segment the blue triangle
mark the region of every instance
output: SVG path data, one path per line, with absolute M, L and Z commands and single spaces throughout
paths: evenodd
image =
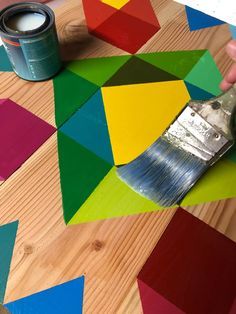
M 76 279 L 43 291 L 32 295 L 4 305 L 10 312 L 12 314 L 76 314 L 82 314 L 83 304 L 84 278 L 84 276 Z
M 0 72 L 12 72 L 13 70 L 10 62 L 3 46 L 0 46 Z
M 211 27 L 219 25 L 224 24 L 224 22 L 220 20 L 194 9 L 187 6 L 185 8 L 189 26 L 191 32 L 192 31 L 197 30 L 209 27 Z
M 185 84 L 190 95 L 191 99 L 196 100 L 206 100 L 210 99 L 215 96 L 214 95 L 194 85 L 184 81 Z
M 18 221 L 17 221 L 1 226 L 0 227 L 0 303 L 3 303 L 7 284 L 8 277 L 10 269 L 11 261 L 14 247 L 15 241 L 18 225 Z
M 104 160 L 113 165 L 114 164 L 111 146 L 103 103 L 101 91 L 99 90 L 63 125 L 60 129 L 63 133 L 70 137 L 83 146 L 91 151 Z

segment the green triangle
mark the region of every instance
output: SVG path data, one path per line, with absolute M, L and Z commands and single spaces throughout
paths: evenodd
M 11 261 L 14 247 L 15 241 L 18 225 L 18 221 L 17 221 L 1 226 L 0 227 L 0 303 L 3 303 L 7 284 L 8 277 L 10 269 Z
M 160 209 L 164 209 L 159 206 L 151 201 L 141 196 L 135 192 L 127 185 L 119 179 L 116 173 L 116 169 L 114 166 L 111 170 L 97 187 L 84 204 L 80 208 L 79 210 L 70 221 L 69 224 L 75 224 L 93 221 L 98 220 L 130 215 L 154 211 Z
M 219 95 L 221 92 L 219 85 L 222 80 L 222 76 L 213 59 L 209 51 L 206 51 L 205 53 L 200 59 L 187 76 L 186 75 L 185 81 L 194 85 L 214 95 Z
M 72 62 L 67 65 L 67 68 L 74 73 L 90 81 L 99 86 L 102 86 L 107 80 L 111 78 L 114 73 L 124 64 L 130 59 L 131 55 L 124 55 L 126 56 L 121 56 L 107 57 L 97 58 L 85 59 Z
M 236 197 L 236 188 L 235 190 L 236 182 L 236 164 L 229 160 L 224 159 L 220 161 L 207 171 L 207 172 L 196 184 L 190 191 L 184 199 L 180 206 L 190 206 L 202 203 L 204 203 Z
M 150 53 L 146 54 L 141 54 L 137 55 L 137 57 L 171 74 L 176 76 L 181 79 L 184 79 L 185 77 L 191 70 L 197 62 L 204 54 L 207 50 L 196 50 L 192 51 L 178 51 Z
M 53 79 L 54 88 L 55 108 L 56 125 L 59 127 L 78 109 L 100 88 L 96 85 L 73 73 L 67 70 L 63 70 L 60 74 Z
M 58 131 L 58 143 L 59 165 L 60 170 L 61 186 L 63 202 L 64 216 L 66 223 L 70 220 L 104 177 L 108 173 L 112 166 L 64 134 L 60 131 Z

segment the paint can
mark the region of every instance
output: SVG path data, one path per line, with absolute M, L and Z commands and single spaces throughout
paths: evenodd
M 53 11 L 47 6 L 42 4 L 30 2 L 22 2 L 7 7 L 0 12 L 0 34 L 6 51 L 12 65 L 13 69 L 18 76 L 26 80 L 33 81 L 43 81 L 49 79 L 59 72 L 61 66 L 61 62 L 59 50 L 59 46 L 55 24 L 55 16 Z

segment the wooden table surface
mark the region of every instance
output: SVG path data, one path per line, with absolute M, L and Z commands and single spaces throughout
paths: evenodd
M 62 215 L 62 204 L 59 178 L 56 135 L 54 135 L 17 171 L 4 183 L 0 186 L 0 225 L 19 219 L 19 226 L 5 301 L 9 302 L 78 277 L 84 273 L 86 277 L 84 304 L 84 313 L 142 313 L 136 281 L 136 277 L 176 210 L 165 210 L 157 212 L 67 227 L 65 226 Z M 186 21 L 184 7 L 170 0 L 153 0 L 152 2 L 162 28 L 140 51 L 145 52 L 191 49 L 210 49 L 223 75 L 232 63 L 225 53 L 224 47 L 231 37 L 227 25 L 212 28 L 190 33 Z M 102 41 L 87 34 L 81 0 L 66 0 L 65 4 L 56 9 L 57 25 L 64 59 L 75 59 L 89 57 L 119 55 L 126 53 Z M 0 73 L 0 98 L 10 98 L 45 120 L 54 125 L 54 100 L 52 82 L 34 83 L 22 81 L 12 73 Z M 236 200 L 225 200 L 218 202 L 191 207 L 186 209 L 236 242 Z

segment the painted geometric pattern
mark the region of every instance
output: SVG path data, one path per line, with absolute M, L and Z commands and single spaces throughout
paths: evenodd
M 191 51 L 163 52 L 130 56 L 112 57 L 81 60 L 70 63 L 62 74 L 55 78 L 54 82 L 56 105 L 56 118 L 59 123 L 58 140 L 58 146 L 64 213 L 66 223 L 73 224 L 152 211 L 162 208 L 161 207 L 135 193 L 132 189 L 119 180 L 116 174 L 116 167 L 127 163 L 136 157 L 155 141 L 190 99 L 206 99 L 220 93 L 219 86 L 221 76 L 209 52 L 205 50 Z M 236 171 L 236 153 L 233 148 L 225 158 L 212 167 L 188 194 L 182 202 L 184 206 L 235 197 Z M 62 93 L 68 97 L 59 97 Z
M 130 53 L 136 53 L 160 28 L 157 18 L 151 4 L 150 0 L 83 0 L 84 11 L 88 27 L 90 33 L 108 42 L 113 45 Z
M 58 128 L 58 148 L 64 216 L 66 223 L 73 224 L 152 211 L 160 209 L 159 206 L 137 194 L 117 178 L 116 167 L 127 163 L 139 155 L 157 138 L 176 116 L 190 98 L 197 99 L 205 99 L 220 93 L 219 86 L 221 76 L 209 52 L 205 50 L 193 51 L 161 52 L 131 56 L 107 57 L 81 60 L 72 62 L 53 80 L 55 100 L 55 117 Z M 41 145 L 52 135 L 55 129 L 18 105 L 8 100 L 1 102 L 0 110 L 6 115 L 15 115 L 19 124 L 24 125 L 20 132 L 15 132 L 14 139 L 19 138 L 16 143 L 23 143 L 25 147 L 23 153 L 22 146 L 9 146 L 10 141 L 0 137 L 2 148 L 0 158 L 0 175 L 4 181 Z M 236 152 L 233 148 L 225 158 L 213 166 L 187 195 L 182 202 L 183 206 L 192 205 L 235 197 L 236 171 Z M 35 128 L 34 136 L 25 141 L 26 137 L 32 135 L 27 130 L 30 124 L 20 123 L 27 118 Z M 0 63 L 0 71 L 10 71 L 10 66 L 3 57 Z M 11 167 L 7 168 L 6 160 L 12 160 Z M 7 124 L 1 123 L 0 129 L 8 128 Z M 13 152 L 12 148 L 21 152 L 22 156 Z M 7 158 L 15 155 L 21 159 Z M 0 46 L 0 54 L 4 54 Z M 0 134 L 8 134 L 4 130 Z

